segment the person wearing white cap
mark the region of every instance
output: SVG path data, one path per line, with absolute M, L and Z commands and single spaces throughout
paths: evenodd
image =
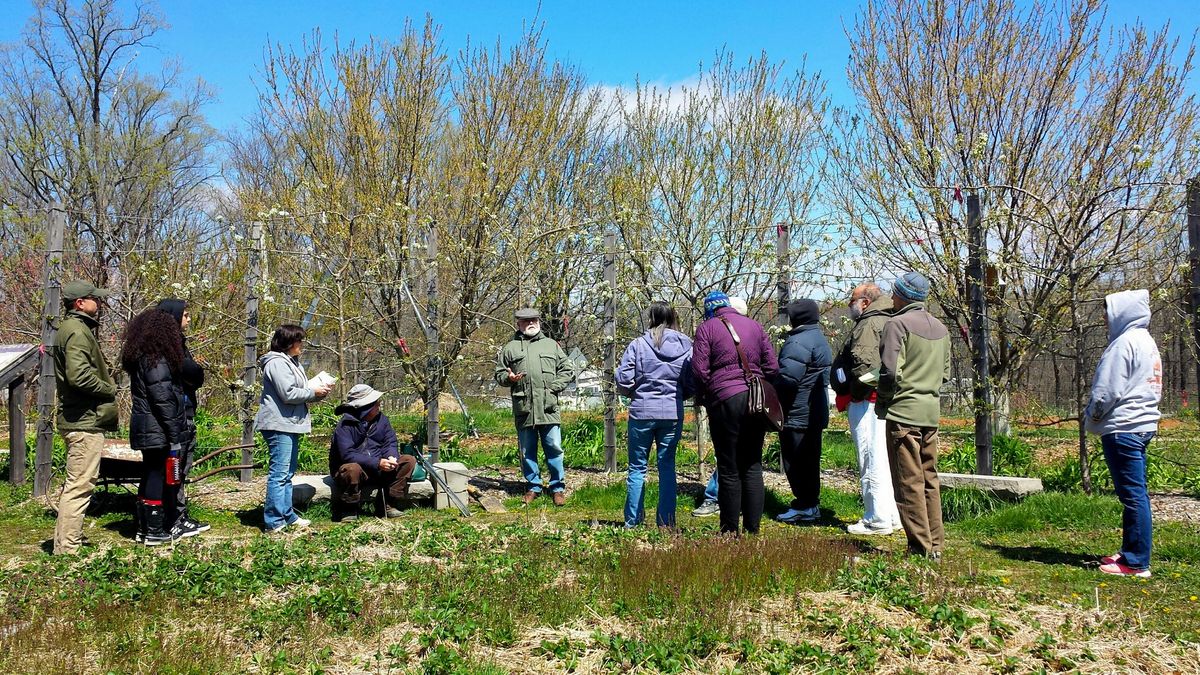
M 348 391 L 346 399 L 334 411 L 342 416 L 334 430 L 329 455 L 329 469 L 339 489 L 338 497 L 333 504 L 335 520 L 353 520 L 357 515 L 364 490 L 379 488 L 378 516 L 395 517 L 401 515 L 397 505 L 407 500 L 409 481 L 416 467 L 415 457 L 399 452 L 397 437 L 388 417 L 381 412 L 381 392 L 366 384 L 357 384 Z
M 498 386 L 510 389 L 514 422 L 517 429 L 522 471 L 528 487 L 522 501 L 528 506 L 541 495 L 543 488 L 538 461 L 538 445 L 540 441 L 550 473 L 549 490 L 555 506 L 563 506 L 565 502 L 565 473 L 561 440 L 559 395 L 575 377 L 574 367 L 558 343 L 543 333 L 538 310 L 531 308 L 520 308 L 514 314 L 516 333 L 498 353 L 493 377 Z

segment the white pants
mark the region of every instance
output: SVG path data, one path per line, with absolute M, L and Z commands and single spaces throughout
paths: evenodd
M 880 528 L 887 527 L 898 528 L 900 525 L 887 453 L 885 430 L 885 421 L 877 418 L 874 403 L 867 401 L 849 403 L 848 414 L 851 437 L 855 446 L 860 475 L 860 481 L 864 510 L 863 521 L 866 525 Z

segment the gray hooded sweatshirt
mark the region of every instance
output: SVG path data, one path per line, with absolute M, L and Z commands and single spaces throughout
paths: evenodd
M 1096 434 L 1153 432 L 1157 430 L 1162 389 L 1162 369 L 1160 356 L 1156 343 L 1148 331 L 1151 315 L 1148 290 L 1140 289 L 1106 295 L 1106 313 L 1109 325 L 1109 344 L 1102 355 L 1095 374 L 1090 401 L 1085 412 L 1085 429 Z
M 259 409 L 255 421 L 255 428 L 260 431 L 268 430 L 292 433 L 310 433 L 311 423 L 306 403 L 316 398 L 315 392 L 307 386 L 307 378 L 297 358 L 279 352 L 269 351 L 260 358 L 258 364 L 263 374 L 263 388 Z

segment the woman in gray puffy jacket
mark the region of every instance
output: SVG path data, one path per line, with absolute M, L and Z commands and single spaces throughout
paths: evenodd
M 270 350 L 259 359 L 259 366 L 263 374 L 263 387 L 259 409 L 255 421 L 255 428 L 262 433 L 268 447 L 268 471 L 264 509 L 264 524 L 267 532 L 278 532 L 289 526 L 306 527 L 312 523 L 295 513 L 292 504 L 292 480 L 297 469 L 299 443 L 302 435 L 312 431 L 307 402 L 323 399 L 330 392 L 331 384 L 310 389 L 307 377 L 300 363 L 306 333 L 301 326 L 285 324 L 276 329 L 271 341 Z

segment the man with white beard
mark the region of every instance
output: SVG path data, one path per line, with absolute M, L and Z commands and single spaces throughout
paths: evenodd
M 830 378 L 839 393 L 849 392 L 850 402 L 847 410 L 852 440 L 856 450 L 864 510 L 863 518 L 847 527 L 849 533 L 863 535 L 888 535 L 900 527 L 887 453 L 884 420 L 878 419 L 875 412 L 876 390 L 874 385 L 861 382 L 861 377 L 880 368 L 880 345 L 883 327 L 892 314 L 892 300 L 874 283 L 866 282 L 854 288 L 849 301 L 850 316 L 855 322 L 852 332 L 833 367 Z
M 560 425 L 561 421 L 558 396 L 575 377 L 574 367 L 558 343 L 541 331 L 540 314 L 536 309 L 523 308 L 515 311 L 516 333 L 498 354 L 494 375 L 497 385 L 510 388 L 515 425 L 517 429 L 523 475 L 528 483 L 528 490 L 523 498 L 526 505 L 532 503 L 543 491 L 537 452 L 540 441 L 550 473 L 549 489 L 556 507 L 565 504 L 565 477 Z

